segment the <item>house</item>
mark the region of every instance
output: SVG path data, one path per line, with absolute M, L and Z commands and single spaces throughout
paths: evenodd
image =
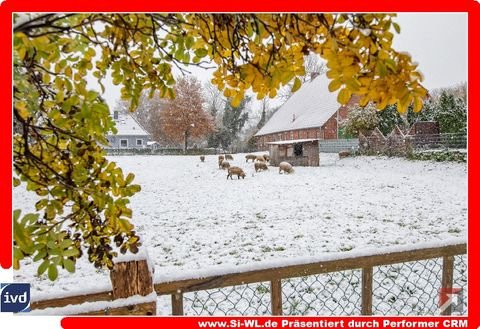
M 151 141 L 151 135 L 128 113 L 114 111 L 114 116 L 113 118 L 116 124 L 117 134 L 113 135 L 108 135 L 107 138 L 110 144 L 110 148 L 117 149 L 142 149 L 148 147 L 148 142 Z
M 290 97 L 270 119 L 255 135 L 257 139 L 257 146 L 259 150 L 269 150 L 272 165 L 277 165 L 282 161 L 287 161 L 295 166 L 319 166 L 319 141 L 337 139 L 342 135 L 338 124 L 346 118 L 350 107 L 357 103 L 358 99 L 353 97 L 345 107 L 337 102 L 337 92 L 329 92 L 328 87 L 330 80 L 324 75 L 320 75 L 305 83 L 297 92 Z

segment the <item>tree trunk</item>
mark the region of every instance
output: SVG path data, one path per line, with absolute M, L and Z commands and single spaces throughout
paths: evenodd
M 187 152 L 188 140 L 188 131 L 185 131 L 184 134 L 184 154 L 188 153 Z

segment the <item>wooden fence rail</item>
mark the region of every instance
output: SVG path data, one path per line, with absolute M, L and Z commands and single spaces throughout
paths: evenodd
M 150 287 L 151 278 L 144 279 L 147 272 L 146 264 L 135 264 L 134 266 L 122 265 L 116 269 L 125 273 L 134 271 L 132 281 L 126 290 L 127 280 L 123 279 L 122 274 L 112 274 L 113 291 L 108 291 L 82 295 L 37 301 L 31 303 L 32 310 L 43 309 L 51 307 L 60 308 L 68 305 L 79 304 L 86 302 L 113 301 L 117 298 L 125 297 L 134 294 L 146 295 L 150 291 L 155 291 L 157 295 L 171 295 L 172 315 L 184 315 L 184 294 L 191 292 L 253 283 L 270 282 L 271 302 L 272 315 L 282 315 L 282 289 L 281 280 L 291 278 L 351 270 L 362 270 L 361 301 L 362 305 L 361 310 L 362 315 L 372 315 L 373 287 L 373 267 L 438 258 L 443 259 L 443 264 L 441 284 L 445 288 L 453 287 L 454 256 L 466 254 L 467 250 L 466 243 L 459 243 L 438 247 L 417 249 L 356 257 L 349 257 L 318 262 L 219 275 L 195 279 L 189 279 L 166 282 L 157 282 Z M 155 304 L 150 303 L 146 307 L 126 307 L 127 314 L 155 314 Z M 93 314 L 118 314 L 119 310 L 100 310 Z M 446 315 L 452 314 L 450 306 L 441 314 Z M 115 287 L 115 280 L 120 282 L 116 285 L 121 287 Z
M 453 287 L 453 260 L 455 255 L 466 254 L 467 248 L 465 242 L 446 246 L 412 250 L 365 256 L 337 259 L 313 263 L 250 271 L 246 272 L 212 276 L 203 278 L 158 283 L 154 284 L 154 288 L 158 295 L 172 295 L 172 315 L 183 315 L 183 293 L 254 283 L 270 282 L 271 300 L 272 315 L 282 315 L 282 303 L 281 280 L 284 279 L 358 269 L 362 270 L 362 315 L 372 315 L 372 301 L 373 267 L 438 258 L 443 258 L 443 268 L 442 287 Z M 443 314 L 448 315 L 452 311 L 449 307 Z

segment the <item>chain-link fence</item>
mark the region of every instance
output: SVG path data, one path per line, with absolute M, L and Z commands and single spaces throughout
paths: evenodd
M 439 299 L 442 282 L 442 274 L 443 268 L 442 257 L 432 259 L 378 266 L 373 266 L 372 303 L 372 315 L 439 315 Z M 283 315 L 362 315 L 362 269 L 342 271 L 284 279 L 281 280 L 281 288 L 282 302 L 281 307 Z M 271 303 L 271 289 L 270 282 L 261 282 L 185 293 L 183 297 L 185 314 L 190 315 L 267 315 L 272 314 Z M 467 270 L 466 255 L 455 256 L 454 267 L 453 286 L 463 290 L 458 301 L 462 306 L 452 313 L 458 315 L 465 315 L 467 308 Z

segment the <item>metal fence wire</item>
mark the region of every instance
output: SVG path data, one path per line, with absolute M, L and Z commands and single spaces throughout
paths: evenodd
M 442 258 L 435 258 L 426 260 L 373 267 L 372 310 L 373 315 L 439 315 L 439 294 L 441 286 L 442 270 Z M 362 307 L 362 270 L 349 270 L 337 272 L 285 279 L 281 279 L 282 293 L 282 310 L 284 315 L 360 315 Z M 183 294 L 185 315 L 271 315 L 271 299 L 270 282 L 262 282 L 193 292 Z M 455 256 L 454 269 L 454 287 L 462 288 L 462 292 L 456 301 L 463 306 L 455 308 L 452 314 L 457 315 L 465 315 L 467 310 L 467 262 L 466 255 Z
M 380 315 L 434 315 L 439 309 L 438 301 L 442 275 L 442 259 L 432 259 L 425 261 L 420 261 L 376 267 L 374 271 L 373 294 L 373 314 Z
M 192 292 L 184 295 L 184 305 L 185 315 L 267 315 L 271 314 L 270 292 L 270 282 L 258 283 L 234 286 L 223 288 Z

